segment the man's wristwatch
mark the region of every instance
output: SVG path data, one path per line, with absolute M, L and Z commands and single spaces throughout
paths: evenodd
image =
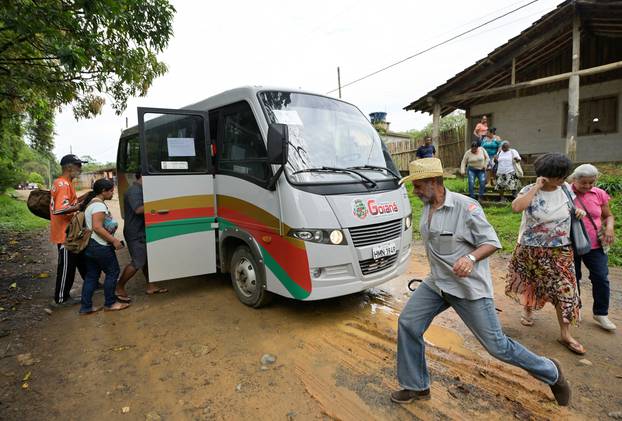
M 467 257 L 470 261 L 471 259 L 472 263 L 476 263 L 477 261 L 476 257 L 471 254 L 468 254 L 464 257 Z

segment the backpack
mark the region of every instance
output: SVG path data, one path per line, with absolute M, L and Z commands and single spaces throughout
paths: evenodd
M 50 214 L 51 192 L 48 190 L 44 190 L 36 189 L 30 192 L 27 202 L 27 206 L 30 211 L 35 215 L 41 218 L 45 219 L 50 220 Z
M 77 254 L 83 251 L 87 246 L 91 237 L 92 231 L 87 228 L 86 223 L 85 211 L 77 211 L 72 217 L 66 229 L 66 238 L 63 245 L 68 251 Z M 90 202 L 92 203 L 97 200 L 94 199 Z

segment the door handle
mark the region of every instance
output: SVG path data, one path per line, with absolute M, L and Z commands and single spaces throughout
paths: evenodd
M 152 215 L 153 214 L 157 213 L 158 214 L 168 214 L 169 212 L 169 210 L 167 209 L 163 209 L 159 210 L 151 210 Z

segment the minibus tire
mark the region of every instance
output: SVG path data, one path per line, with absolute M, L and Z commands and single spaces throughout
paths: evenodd
M 230 270 L 233 289 L 241 302 L 253 308 L 259 308 L 268 304 L 272 298 L 272 294 L 267 289 L 265 278 L 256 258 L 251 252 L 248 246 L 244 245 L 240 245 L 235 250 L 232 256 L 230 266 Z

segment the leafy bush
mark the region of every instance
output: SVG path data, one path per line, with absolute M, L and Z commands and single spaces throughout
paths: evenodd
M 612 196 L 616 194 L 622 193 L 622 176 L 610 175 L 601 175 L 597 182 L 597 186 L 602 189 L 606 191 Z
M 28 177 L 27 181 L 30 183 L 35 183 L 39 185 L 41 185 L 45 183 L 43 176 L 42 176 L 36 172 L 31 172 Z

